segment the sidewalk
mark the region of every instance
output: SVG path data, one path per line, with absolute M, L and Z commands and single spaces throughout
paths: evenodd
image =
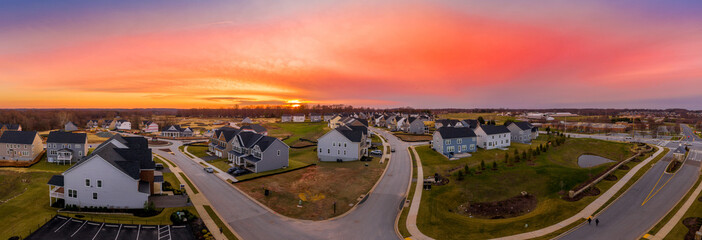
M 411 152 L 415 157 L 417 168 L 417 181 L 415 189 L 414 196 L 413 196 L 408 214 L 406 226 L 408 230 L 411 235 L 411 239 L 426 240 L 433 239 L 425 235 L 418 229 L 417 224 L 417 219 L 423 188 L 423 180 L 423 170 L 421 162 L 419 156 L 416 152 L 414 146 L 410 146 Z
M 662 152 L 664 151 L 664 147 L 660 147 L 657 152 L 634 167 L 618 182 L 576 215 L 551 226 L 530 232 L 503 237 L 496 239 L 503 240 L 514 240 L 535 238 L 549 234 L 569 225 L 577 221 L 581 221 L 583 219 L 593 215 L 596 211 L 610 200 L 626 183 L 630 181 L 637 172 L 644 166 L 645 166 Z
M 219 228 L 204 208 L 203 205 L 211 205 L 207 199 L 200 193 L 192 194 L 194 192 L 188 184 L 184 184 L 189 197 L 192 203 L 200 217 L 212 234 L 215 239 L 222 239 L 227 240 L 226 236 L 219 232 Z M 187 183 L 182 177 L 180 173 L 182 173 L 185 175 L 178 166 L 171 166 L 170 169 L 181 183 Z M 233 230 L 229 224 L 226 224 L 229 229 L 233 233 L 239 238 L 238 234 Z M 167 159 L 167 158 L 156 153 L 159 157 Z M 213 209 L 218 216 L 220 215 L 214 208 Z M 193 185 L 196 189 L 198 187 Z
M 699 195 L 702 190 L 702 184 L 699 184 L 692 194 L 691 194 L 687 200 L 682 206 L 668 222 L 657 232 L 655 236 L 652 236 L 648 239 L 655 239 L 657 240 L 664 239 L 680 221 L 690 207 L 695 201 Z

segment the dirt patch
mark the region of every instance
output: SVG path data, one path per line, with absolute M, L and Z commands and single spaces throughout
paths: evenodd
M 153 141 L 148 141 L 148 144 L 151 146 L 161 146 L 168 145 L 169 143 L 169 142 L 157 140 Z
M 392 134 L 399 138 L 403 141 L 408 142 L 418 142 L 431 141 L 433 137 L 432 135 L 426 135 L 420 134 L 418 135 L 412 134 L 396 133 Z
M 628 170 L 631 168 L 627 165 L 622 165 L 617 169 L 622 170 Z
M 609 175 L 608 176 L 604 178 L 604 180 L 611 181 L 616 181 L 618 178 L 614 175 L 611 174 Z
M 698 201 L 702 202 L 702 197 L 701 197 L 697 199 L 699 200 Z
M 695 234 L 699 229 L 701 225 L 702 227 L 702 218 L 696 217 L 691 217 L 683 220 L 682 223 L 684 225 L 688 228 L 688 231 L 684 239 L 687 240 L 693 240 L 695 236 Z
M 567 194 L 561 198 L 564 200 L 573 202 L 574 201 L 578 201 L 583 198 L 587 196 L 596 196 L 600 194 L 601 192 L 599 188 L 596 187 L 590 188 L 589 189 L 584 191 L 572 198 L 568 197 Z
M 476 203 L 467 203 L 458 207 L 458 212 L 465 215 L 481 218 L 492 219 L 510 218 L 520 216 L 530 212 L 536 208 L 538 201 L 536 197 L 530 194 L 521 195 L 501 201 Z

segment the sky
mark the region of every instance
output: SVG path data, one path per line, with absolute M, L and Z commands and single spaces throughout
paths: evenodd
M 193 1 L 189 0 L 147 1 L 66 1 L 0 0 L 0 108 L 214 108 L 251 105 L 279 105 L 293 101 L 311 104 L 339 104 L 384 108 L 399 107 L 432 108 L 675 108 L 702 109 L 702 10 L 702 1 L 604 0 L 580 1 L 550 0 L 520 1 L 475 1 L 471 0 L 421 1 L 321 1 Z

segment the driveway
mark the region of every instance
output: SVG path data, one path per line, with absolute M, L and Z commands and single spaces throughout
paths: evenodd
M 399 239 L 395 231 L 395 220 L 400 210 L 400 206 L 404 201 L 404 195 L 407 189 L 411 171 L 409 153 L 401 150 L 407 148 L 409 144 L 401 141 L 389 133 L 381 132 L 391 146 L 398 150 L 392 155 L 388 168 L 375 189 L 366 200 L 346 215 L 331 220 L 315 221 L 293 219 L 275 214 L 260 206 L 231 185 L 221 180 L 213 174 L 202 171 L 202 166 L 187 157 L 177 149 L 182 143 L 175 140 L 169 148 L 173 154 L 154 148 L 154 152 L 177 164 L 221 215 L 223 219 L 244 239 Z

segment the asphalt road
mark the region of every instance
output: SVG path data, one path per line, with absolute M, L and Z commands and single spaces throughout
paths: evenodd
M 561 238 L 578 240 L 589 239 L 638 239 L 651 228 L 677 204 L 696 182 L 702 159 L 702 154 L 692 153 L 681 169 L 676 174 L 668 174 L 664 172 L 672 156 L 670 151 L 662 160 L 657 163 L 646 173 L 624 194 L 596 217 L 600 222 L 599 226 L 595 226 L 594 218 L 591 225 L 582 225 Z M 678 143 L 671 142 L 666 145 L 678 146 Z
M 381 132 L 382 136 L 397 150 L 392 156 L 387 170 L 374 191 L 368 196 L 366 201 L 361 204 L 345 216 L 331 220 L 315 221 L 293 219 L 277 215 L 268 211 L 251 200 L 229 184 L 221 180 L 213 174 L 204 172 L 201 165 L 191 160 L 178 150 L 181 143 L 173 140 L 174 144 L 168 147 L 174 154 L 168 153 L 155 148 L 154 152 L 177 164 L 190 179 L 200 190 L 227 223 L 241 236 L 245 239 L 399 239 L 395 231 L 395 220 L 407 189 L 411 171 L 409 154 L 405 149 L 410 145 L 385 132 Z
M 682 132 L 683 137 L 682 137 L 681 141 L 692 142 L 702 142 L 702 138 L 698 137 L 690 127 L 686 124 L 681 124 Z

